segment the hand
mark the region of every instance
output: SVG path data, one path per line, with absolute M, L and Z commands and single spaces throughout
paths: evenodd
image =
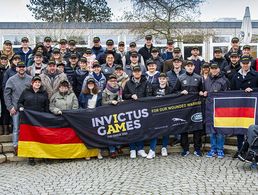
M 10 112 L 9 110 L 11 116 L 15 115 L 16 113 L 16 111 L 14 107 L 11 109 L 10 108 Z
M 252 92 L 254 90 L 249 87 L 245 89 L 245 92 Z
M 204 97 L 207 97 L 208 93 L 206 90 L 203 94 Z
M 58 115 L 62 115 L 62 111 L 60 109 L 57 113 Z
M 114 100 L 111 102 L 113 105 L 117 105 L 118 101 Z
M 186 95 L 188 94 L 188 91 L 184 90 L 180 93 Z
M 134 94 L 130 97 L 132 97 L 132 99 L 137 100 L 138 98 L 136 94 Z
M 200 96 L 204 96 L 204 95 L 203 91 L 200 91 L 199 94 Z
M 23 112 L 21 111 L 24 111 L 24 107 L 20 107 L 19 110 L 19 111 Z

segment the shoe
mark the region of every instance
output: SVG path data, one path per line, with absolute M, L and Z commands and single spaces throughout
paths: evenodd
M 161 155 L 164 157 L 168 156 L 167 149 L 168 148 L 162 147 L 161 151 Z
M 131 150 L 130 153 L 130 157 L 131 159 L 135 159 L 136 157 L 136 150 Z
M 238 158 L 239 152 L 236 152 L 233 156 L 232 158 L 234 159 Z
M 35 160 L 33 159 L 35 158 L 29 158 L 28 163 L 30 166 L 35 166 L 36 164 Z
M 119 155 L 122 155 L 123 153 L 122 149 L 120 148 L 118 148 L 117 151 Z
M 150 150 L 146 158 L 149 159 L 151 159 L 155 158 L 155 151 L 151 150 Z
M 139 150 L 137 153 L 138 155 L 144 158 L 148 157 L 147 156 L 146 152 L 143 150 Z
M 175 139 L 173 142 L 173 146 L 175 146 L 179 144 L 180 144 L 181 140 L 179 139 Z
M 85 160 L 89 161 L 91 158 L 90 157 L 86 157 Z
M 195 156 L 200 157 L 202 156 L 202 154 L 200 150 L 195 150 L 194 153 Z
M 206 157 L 211 158 L 216 156 L 217 154 L 215 150 L 211 150 L 207 153 Z
M 53 163 L 52 162 L 51 160 L 46 158 L 47 159 L 43 159 L 44 162 L 49 165 Z
M 191 153 L 187 150 L 183 150 L 183 152 L 181 152 L 181 156 L 185 157 L 189 155 Z
M 98 160 L 102 160 L 103 158 L 103 157 L 101 153 L 102 152 L 99 152 L 97 158 Z
M 224 156 L 224 151 L 222 150 L 218 150 L 217 158 L 218 157 L 220 159 L 224 158 L 225 154 Z
M 110 155 L 111 158 L 115 159 L 117 156 L 116 152 L 111 152 Z

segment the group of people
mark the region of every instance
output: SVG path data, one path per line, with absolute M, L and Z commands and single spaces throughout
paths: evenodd
M 0 134 L 9 134 L 12 120 L 13 145 L 17 153 L 20 118 L 20 113 L 25 109 L 46 112 L 51 112 L 56 115 L 62 115 L 63 110 L 80 109 L 91 109 L 103 105 L 115 105 L 119 106 L 119 102 L 129 100 L 135 100 L 149 96 L 163 96 L 174 93 L 180 93 L 186 95 L 190 93 L 197 93 L 201 96 L 205 97 L 211 92 L 231 90 L 243 90 L 247 92 L 253 92 L 258 86 L 258 78 L 255 59 L 251 55 L 251 46 L 245 45 L 241 50 L 239 39 L 235 36 L 231 41 L 232 48 L 223 56 L 221 48 L 214 48 L 214 58 L 208 63 L 200 55 L 199 47 L 192 47 L 191 56 L 184 60 L 180 48 L 175 46 L 172 40 L 167 41 L 166 50 L 162 53 L 152 45 L 152 35 L 146 35 L 145 40 L 145 45 L 137 51 L 137 46 L 135 42 L 130 43 L 128 52 L 123 41 L 119 42 L 117 50 L 114 46 L 114 41 L 110 39 L 106 41 L 106 49 L 102 47 L 99 37 L 93 37 L 93 48 L 88 48 L 82 53 L 77 50 L 75 40 L 69 40 L 61 39 L 58 48 L 52 48 L 52 38 L 46 36 L 43 43 L 37 43 L 34 49 L 29 48 L 29 38 L 23 37 L 21 41 L 22 45 L 17 53 L 13 52 L 11 41 L 5 40 L 0 58 L 0 77 L 2 85 L 0 89 L 1 107 Z M 148 155 L 144 150 L 144 142 L 130 143 L 130 159 L 139 156 L 150 159 L 154 158 L 157 142 L 157 138 L 150 140 L 150 148 Z M 224 158 L 224 145 L 225 135 L 214 133 L 210 135 L 211 149 L 206 156 Z M 194 154 L 199 157 L 203 155 L 201 151 L 204 128 L 193 132 Z M 189 154 L 189 148 L 188 133 L 184 133 L 175 136 L 180 140 L 183 151 L 181 155 L 185 157 Z M 163 136 L 162 142 L 161 156 L 168 156 L 167 147 L 169 143 L 169 136 Z M 116 158 L 117 154 L 122 153 L 121 146 L 109 146 L 111 158 Z M 238 151 L 240 151 L 245 135 L 237 135 L 238 145 Z M 34 160 L 30 159 L 30 164 L 35 164 Z M 100 152 L 98 158 L 102 157 Z M 238 153 L 233 156 L 237 157 Z

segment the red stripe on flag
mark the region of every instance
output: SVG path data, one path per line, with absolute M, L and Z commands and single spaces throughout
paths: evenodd
M 82 143 L 81 139 L 76 135 L 75 131 L 71 128 L 51 128 L 35 126 L 30 125 L 26 124 L 21 124 L 20 126 L 20 130 L 19 141 L 30 141 L 43 143 L 48 144 L 65 144 L 78 143 Z
M 254 118 L 255 112 L 254 113 L 255 109 L 253 108 L 238 107 L 240 108 L 235 107 L 233 108 L 234 107 L 229 108 L 230 107 L 226 108 L 215 108 L 215 117 L 239 117 Z

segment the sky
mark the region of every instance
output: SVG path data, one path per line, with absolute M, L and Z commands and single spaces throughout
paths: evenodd
M 251 20 L 258 20 L 258 10 L 257 12 L 258 4 L 258 0 L 233 0 L 235 1 L 229 0 L 206 0 L 206 3 L 200 6 L 201 11 L 201 15 L 197 20 L 204 21 L 214 21 L 220 18 L 236 18 L 242 20 L 246 6 L 250 6 Z M 30 0 L 0 0 L 1 3 L 0 22 L 29 22 L 36 21 L 32 16 L 31 12 L 27 9 L 26 4 L 28 4 Z M 114 15 L 112 19 L 114 21 L 118 21 L 118 18 L 122 16 L 124 11 L 130 9 L 130 2 L 122 2 L 119 0 L 107 0 L 108 4 L 111 8 Z

